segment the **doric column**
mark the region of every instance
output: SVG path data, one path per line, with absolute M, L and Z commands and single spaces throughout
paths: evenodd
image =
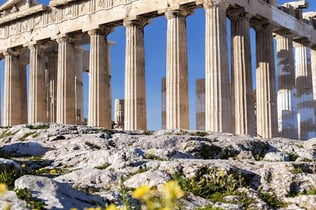
M 76 59 L 75 66 L 75 100 L 76 120 L 76 124 L 78 125 L 83 124 L 84 119 L 83 112 L 84 107 L 83 106 L 83 81 L 82 77 L 83 69 L 83 55 L 85 51 L 85 49 L 79 47 L 75 47 L 75 61 Z
M 162 129 L 166 129 L 166 78 L 164 77 L 162 78 L 161 89 L 161 96 L 162 94 L 161 103 L 161 115 L 162 125 Z
M 207 131 L 222 132 L 232 132 L 231 102 L 230 91 L 228 60 L 227 35 L 226 28 L 226 11 L 227 5 L 223 4 L 213 4 L 212 1 L 208 1 L 208 3 L 204 3 L 206 27 L 205 33 L 205 128 Z
M 45 57 L 39 45 L 29 45 L 30 55 L 30 62 L 29 85 L 29 98 L 28 123 L 33 124 L 39 122 L 47 122 L 46 107 L 46 100 L 45 77 Z
M 287 34 L 280 35 L 276 35 L 277 61 L 278 87 L 277 103 L 278 105 L 278 124 L 279 134 L 283 137 L 297 139 L 297 116 L 294 91 L 295 93 L 295 77 L 294 64 L 293 45 L 293 41 L 291 35 Z
M 165 15 L 167 19 L 167 47 L 166 70 L 166 129 L 176 129 L 178 128 L 189 129 L 189 114 L 188 91 L 188 72 L 187 49 L 186 17 L 188 14 L 188 12 L 184 10 L 179 10 L 175 11 L 168 11 Z
M 48 122 L 53 123 L 57 122 L 56 121 L 56 111 L 57 91 L 57 81 L 58 55 L 56 51 L 53 50 L 47 54 L 48 58 L 47 60 L 48 76 L 48 82 L 47 86 L 48 90 L 47 96 L 48 100 L 47 99 L 48 107 Z
M 27 96 L 26 89 L 27 91 L 26 84 L 26 63 L 21 60 L 22 59 L 22 55 L 14 55 L 8 52 L 5 52 L 5 64 L 4 87 L 4 115 L 3 126 L 10 126 L 14 125 L 27 123 L 27 109 L 26 94 Z
M 196 82 L 196 129 L 199 130 L 205 130 L 205 79 L 197 79 Z
M 136 19 L 134 20 L 125 20 L 124 25 L 126 28 L 126 40 L 125 63 L 125 103 L 124 130 L 146 130 L 146 103 L 145 80 L 145 69 L 144 46 L 144 33 L 143 29 L 147 22 L 146 20 L 140 19 Z
M 312 79 L 313 93 L 313 97 L 315 113 L 315 119 L 316 117 L 316 46 L 315 45 L 312 49 L 311 47 L 311 63 Z
M 58 59 L 57 82 L 57 98 L 56 121 L 57 123 L 72 124 L 76 124 L 75 115 L 75 70 L 74 65 L 75 67 L 74 52 L 74 45 L 70 41 L 70 37 L 62 37 L 57 39 L 58 45 Z
M 257 107 L 256 111 L 257 115 L 257 135 L 264 138 L 272 138 L 277 136 L 277 108 L 275 76 L 274 63 L 274 49 L 272 31 L 272 25 L 264 24 L 256 27 L 256 55 L 257 59 L 256 82 L 256 95 Z
M 114 128 L 117 129 L 124 129 L 124 99 L 115 99 L 115 108 L 114 106 L 115 110 L 114 121 L 115 123 Z
M 310 50 L 307 46 L 300 43 L 294 42 L 295 54 L 295 64 L 296 78 L 295 76 L 296 88 L 297 111 L 298 115 L 298 139 L 307 139 L 315 136 L 315 122 L 313 96 L 312 78 L 311 67 L 311 57 Z
M 250 29 L 249 20 L 251 16 L 249 14 L 242 12 L 231 11 L 229 15 L 231 22 L 231 45 L 232 50 L 231 54 L 232 70 L 232 94 L 233 106 L 232 110 L 233 120 L 233 132 L 237 134 L 242 134 L 255 135 L 255 124 L 254 101 L 254 97 L 252 85 L 252 75 L 251 58 L 250 35 Z
M 107 128 L 111 128 L 111 110 L 109 110 L 108 105 L 109 101 L 111 101 L 110 94 L 110 84 L 108 58 L 108 47 L 107 34 L 112 31 L 109 29 L 97 29 L 88 32 L 90 36 L 90 47 L 89 82 L 89 106 L 88 125 Z

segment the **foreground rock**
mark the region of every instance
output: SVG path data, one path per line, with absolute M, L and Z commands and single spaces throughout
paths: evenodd
M 241 183 L 237 183 L 235 191 L 251 200 L 250 204 L 243 203 L 241 198 L 236 195 L 219 200 L 210 200 L 188 192 L 181 202 L 186 209 L 193 209 L 207 205 L 227 209 L 276 209 L 315 209 L 316 179 L 316 140 L 300 141 L 280 138 L 272 139 L 263 139 L 246 136 L 236 136 L 229 134 L 219 134 L 180 130 L 159 131 L 155 132 L 133 132 L 111 131 L 94 128 L 51 124 L 53 125 L 19 126 L 0 130 L 1 139 L 0 144 L 0 168 L 13 167 L 21 171 L 20 177 L 15 181 L 14 188 L 19 189 L 27 188 L 33 199 L 42 202 L 46 209 L 68 209 L 72 207 L 81 208 L 111 203 L 122 204 L 122 186 L 135 189 L 143 184 L 160 187 L 164 183 L 174 178 L 175 173 L 181 173 L 184 177 L 189 178 L 197 175 L 203 167 L 213 169 L 213 175 L 220 173 L 233 175 Z M 11 191 L 4 196 L 0 198 L 0 203 L 7 202 L 11 203 L 14 209 L 27 209 L 28 204 L 16 196 L 15 192 Z M 282 207 L 277 207 L 262 196 L 267 193 L 286 204 Z

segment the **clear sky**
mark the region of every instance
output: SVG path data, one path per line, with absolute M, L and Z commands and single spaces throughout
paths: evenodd
M 162 16 L 151 20 L 151 23 L 145 27 L 145 54 L 146 76 L 147 114 L 147 126 L 149 130 L 156 130 L 161 128 L 161 79 L 166 75 L 166 32 L 167 28 L 166 23 L 166 18 Z M 195 80 L 204 77 L 204 24 L 205 22 L 203 9 L 196 9 L 193 14 L 187 17 L 188 58 L 189 80 L 189 90 L 190 124 L 190 129 L 195 129 Z M 124 80 L 125 36 L 125 30 L 123 26 L 114 28 L 116 29 L 107 38 L 115 43 L 111 49 L 112 77 L 112 99 L 120 98 L 124 98 Z M 84 94 L 85 116 L 87 118 L 88 108 L 87 100 L 88 102 L 88 76 L 85 72 L 83 76 L 84 80 Z M 252 51 L 253 51 L 252 55 L 253 72 L 255 72 L 255 47 L 254 38 L 255 32 L 251 30 Z M 315 0 L 309 0 L 310 4 L 310 8 L 306 11 L 312 10 L 316 10 L 316 4 Z M 4 69 L 2 60 L 0 64 L 0 71 L 2 82 Z M 39 0 L 39 2 L 47 5 L 49 0 Z M 289 2 L 289 0 L 279 0 L 279 4 L 283 4 L 285 2 Z M 3 82 L 0 83 L 1 91 L 3 91 Z M 229 20 L 227 25 L 229 37 Z M 4 0 L 0 0 L 0 4 L 4 3 Z

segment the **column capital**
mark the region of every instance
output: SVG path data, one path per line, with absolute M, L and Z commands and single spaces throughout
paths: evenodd
M 251 23 L 252 27 L 253 26 L 256 31 L 265 30 L 270 30 L 272 31 L 275 27 L 275 26 L 269 23 L 268 20 L 265 19 L 261 20 L 253 20 L 252 18 Z
M 282 30 L 277 30 L 274 32 L 274 36 L 276 40 L 280 39 L 285 38 L 293 39 L 294 38 L 294 34 L 291 33 L 290 30 L 286 29 L 280 29 Z
M 249 21 L 252 16 L 250 13 L 245 12 L 243 8 L 235 8 L 237 9 L 233 8 L 235 9 L 229 9 L 227 12 L 229 18 L 233 21 L 241 20 L 244 19 L 248 21 Z
M 208 9 L 216 7 L 222 7 L 220 8 L 227 9 L 229 7 L 229 3 L 225 2 L 227 1 L 211 0 L 204 0 L 203 3 L 203 7 L 206 9 Z
M 24 48 L 16 49 L 8 48 L 8 49 L 1 51 L 1 54 L 5 55 L 3 56 L 7 56 L 9 55 L 17 57 L 23 54 L 24 52 Z
M 311 43 L 307 38 L 301 38 L 299 39 L 295 39 L 293 43 L 294 48 L 302 47 L 303 46 L 307 47 L 311 47 L 312 44 Z
M 59 36 L 56 40 L 57 43 L 59 44 L 65 42 L 69 42 L 70 41 L 70 37 L 66 35 L 62 35 L 64 36 Z
M 189 15 L 193 14 L 193 10 L 188 9 L 184 8 L 182 9 L 174 9 L 176 10 L 170 9 L 165 12 L 165 15 L 167 19 L 172 19 L 176 17 L 185 17 Z
M 89 36 L 98 35 L 103 35 L 105 36 L 112 32 L 113 32 L 113 28 L 109 27 L 99 27 L 101 28 L 93 29 L 88 31 Z
M 146 25 L 150 23 L 150 19 L 149 19 L 139 16 L 140 17 L 130 18 L 125 18 L 123 21 L 123 25 L 126 27 L 133 25 L 134 25 L 138 26 L 143 27 Z

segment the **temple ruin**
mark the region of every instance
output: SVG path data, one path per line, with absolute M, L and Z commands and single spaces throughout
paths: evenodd
M 0 57 L 5 60 L 3 126 L 8 126 L 25 123 L 52 122 L 68 124 L 83 124 L 82 85 L 81 71 L 89 72 L 88 126 L 112 128 L 111 109 L 111 75 L 109 55 L 109 42 L 106 37 L 115 27 L 123 25 L 126 29 L 125 80 L 124 108 L 117 102 L 120 110 L 124 110 L 124 116 L 120 116 L 118 120 L 124 119 L 124 130 L 147 130 L 147 122 L 144 50 L 144 28 L 154 17 L 165 16 L 167 21 L 167 31 L 161 31 L 167 35 L 166 56 L 167 60 L 165 86 L 165 129 L 189 128 L 188 68 L 186 26 L 186 18 L 197 8 L 203 8 L 205 12 L 205 91 L 203 95 L 205 111 L 205 131 L 224 132 L 254 135 L 269 138 L 280 135 L 288 137 L 304 139 L 315 136 L 316 64 L 316 13 L 303 11 L 308 5 L 307 1 L 294 1 L 279 6 L 276 0 L 106 0 L 51 0 L 48 6 L 42 5 L 30 0 L 9 0 L 0 7 Z M 251 56 L 256 57 L 256 99 L 252 87 Z M 249 28 L 254 28 L 256 32 L 256 55 L 251 55 Z M 227 42 L 226 17 L 231 20 L 231 53 L 228 52 Z M 30 68 L 29 85 L 29 94 L 26 93 L 26 81 L 25 68 L 28 63 Z M 84 50 L 81 45 L 90 44 L 90 51 Z M 278 45 L 274 51 L 274 39 Z M 231 67 L 231 81 L 228 75 Z M 274 77 L 277 69 L 278 80 Z M 231 63 L 227 62 L 230 53 Z

